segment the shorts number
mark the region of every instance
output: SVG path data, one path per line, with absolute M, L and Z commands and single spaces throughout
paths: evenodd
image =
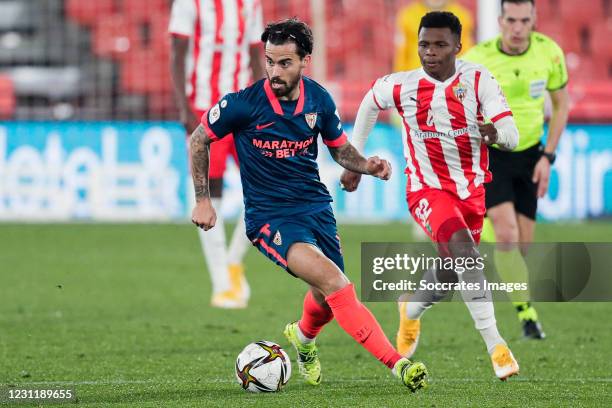
M 420 223 L 427 229 L 429 230 L 429 223 L 428 219 L 432 211 L 433 210 L 429 207 L 429 203 L 427 199 L 423 198 L 419 202 L 415 211 L 415 215 Z

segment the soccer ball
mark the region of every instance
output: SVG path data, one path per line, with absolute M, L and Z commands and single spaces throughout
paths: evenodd
M 291 362 L 286 352 L 277 344 L 273 342 L 262 340 L 247 345 L 238 356 L 235 365 L 235 372 L 237 380 L 244 390 L 256 393 L 261 392 L 275 392 L 280 390 L 288 381 L 291 375 Z

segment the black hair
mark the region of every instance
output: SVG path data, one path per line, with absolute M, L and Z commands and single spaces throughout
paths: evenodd
M 452 33 L 456 35 L 458 40 L 460 40 L 462 31 L 462 26 L 460 21 L 453 13 L 445 11 L 434 11 L 428 13 L 422 17 L 418 30 L 419 34 L 422 28 L 449 28 Z
M 506 3 L 513 3 L 517 4 L 526 3 L 531 3 L 534 7 L 535 5 L 535 0 L 501 0 L 501 6 L 504 7 L 502 6 Z
M 312 53 L 313 47 L 313 37 L 311 29 L 307 24 L 295 17 L 271 23 L 269 22 L 261 36 L 261 40 L 264 44 L 269 41 L 273 45 L 281 45 L 290 41 L 296 44 L 297 54 L 302 58 Z

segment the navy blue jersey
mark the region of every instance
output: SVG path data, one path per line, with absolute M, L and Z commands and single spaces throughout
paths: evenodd
M 214 141 L 229 134 L 233 134 L 239 161 L 246 215 L 247 233 L 272 219 L 311 214 L 328 208 L 332 199 L 327 189 L 320 179 L 318 166 L 316 161 L 318 150 L 317 142 L 319 133 L 327 146 L 336 147 L 343 145 L 347 140 L 335 105 L 329 93 L 321 86 L 309 78 L 303 78 L 300 82 L 300 95 L 298 101 L 281 101 L 274 95 L 268 80 L 262 80 L 236 93 L 227 94 L 202 117 L 202 123 L 209 137 Z

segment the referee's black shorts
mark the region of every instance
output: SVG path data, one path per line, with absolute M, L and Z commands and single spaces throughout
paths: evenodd
M 537 208 L 537 184 L 532 182 L 534 169 L 541 156 L 540 149 L 540 143 L 523 151 L 517 152 L 506 152 L 489 146 L 489 168 L 493 177 L 492 182 L 485 184 L 486 192 L 485 200 L 487 209 L 506 202 L 513 202 L 516 212 L 535 220 Z

